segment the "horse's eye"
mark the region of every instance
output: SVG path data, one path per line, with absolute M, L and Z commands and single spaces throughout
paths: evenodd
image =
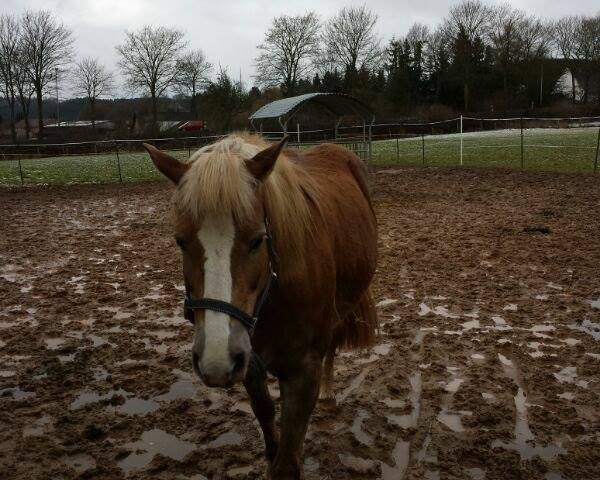
M 255 251 L 259 249 L 262 244 L 264 237 L 263 235 L 262 235 L 258 237 L 254 239 L 253 239 L 250 245 L 250 251 Z

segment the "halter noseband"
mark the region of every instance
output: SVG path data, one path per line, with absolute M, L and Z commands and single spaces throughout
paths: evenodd
M 190 291 L 186 282 L 186 294 L 184 302 L 184 317 L 193 324 L 195 323 L 194 310 L 209 310 L 225 314 L 240 321 L 252 335 L 257 322 L 262 308 L 266 302 L 273 284 L 277 277 L 275 270 L 276 256 L 270 231 L 268 219 L 266 216 L 264 220 L 266 232 L 266 240 L 269 262 L 269 276 L 266 284 L 255 306 L 253 314 L 250 315 L 232 304 L 224 301 L 210 298 L 202 298 L 196 299 L 192 298 Z

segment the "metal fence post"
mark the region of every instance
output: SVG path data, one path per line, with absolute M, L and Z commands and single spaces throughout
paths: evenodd
M 372 158 L 372 124 L 374 120 L 374 118 L 369 125 L 368 132 L 368 139 L 369 143 L 368 148 L 368 159 L 370 165 Z
M 396 153 L 397 163 L 399 163 L 399 140 L 400 139 L 396 138 Z
M 594 173 L 596 173 L 597 172 L 599 156 L 600 148 L 600 129 L 599 127 L 598 133 L 597 144 L 595 160 L 594 167 Z
M 521 158 L 521 168 L 523 171 L 524 167 L 524 148 L 523 127 L 523 116 L 521 116 L 520 119 L 520 138 Z
M 460 164 L 462 167 L 463 163 L 463 116 L 461 113 L 460 118 Z
M 21 185 L 23 185 L 23 168 L 21 166 L 21 159 L 19 156 L 19 175 L 21 178 Z M 597 155 L 595 156 L 597 157 Z M 597 160 L 597 158 L 595 159 Z
M 425 164 L 425 141 L 423 133 L 421 136 L 422 138 L 422 161 L 423 167 Z
M 122 176 L 120 160 L 118 144 L 118 142 L 115 142 L 116 151 L 117 163 L 118 168 L 119 178 L 120 183 L 122 183 Z

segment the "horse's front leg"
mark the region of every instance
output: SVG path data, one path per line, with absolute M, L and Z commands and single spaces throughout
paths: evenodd
M 296 480 L 304 478 L 302 463 L 303 444 L 309 421 L 318 397 L 322 368 L 322 360 L 318 354 L 312 354 L 307 357 L 302 369 L 280 381 L 281 391 L 283 402 L 282 406 L 280 443 L 276 458 L 272 466 L 270 478 L 274 480 Z
M 256 358 L 252 358 L 244 382 L 245 387 L 249 395 L 252 409 L 260 425 L 263 435 L 265 443 L 265 453 L 269 464 L 272 464 L 276 456 L 278 448 L 278 435 L 275 424 L 275 405 L 270 395 L 267 385 L 267 377 L 266 372 L 262 366 L 258 362 Z

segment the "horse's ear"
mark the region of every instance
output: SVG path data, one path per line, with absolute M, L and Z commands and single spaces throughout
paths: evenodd
M 177 185 L 181 179 L 182 176 L 186 173 L 189 168 L 189 164 L 181 162 L 175 158 L 149 144 L 143 143 L 143 146 L 149 154 L 153 162 L 159 171 Z
M 288 141 L 289 136 L 285 136 L 281 141 L 263 150 L 250 159 L 245 161 L 245 165 L 249 171 L 256 179 L 260 181 L 264 180 L 273 169 L 276 161 Z

